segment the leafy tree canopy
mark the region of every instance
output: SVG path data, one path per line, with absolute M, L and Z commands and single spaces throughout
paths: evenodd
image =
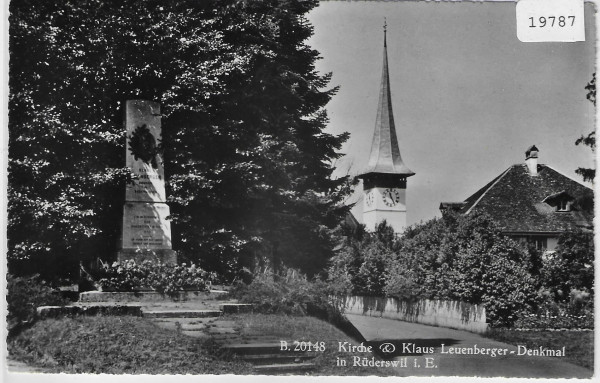
M 575 144 L 578 145 L 582 144 L 586 146 L 589 146 L 592 151 L 595 151 L 595 130 L 586 135 L 584 135 L 575 141 Z M 589 101 L 596 105 L 596 75 L 594 72 L 592 79 L 585 88 L 588 92 L 586 96 Z M 585 168 L 579 167 L 575 172 L 579 175 L 586 181 L 593 182 L 595 175 L 595 168 Z
M 41 0 L 17 0 L 10 2 L 9 188 L 9 259 L 13 272 L 36 263 L 44 271 L 71 270 L 78 261 L 114 257 L 119 236 L 125 185 L 133 175 L 125 167 L 125 143 L 122 107 L 126 99 L 147 99 L 162 103 L 167 192 L 172 213 L 173 245 L 182 260 L 196 261 L 205 269 L 224 273 L 236 271 L 258 259 L 297 266 L 309 273 L 316 273 L 332 252 L 328 233 L 345 211 L 339 204 L 347 190 L 346 179 L 331 180 L 331 163 L 347 135 L 333 136 L 322 131 L 328 120 L 324 107 L 337 89 L 325 89 L 331 76 L 318 74 L 314 67 L 319 54 L 305 43 L 313 30 L 304 15 L 319 3 L 315 0 L 218 1 L 96 0 L 49 2 Z

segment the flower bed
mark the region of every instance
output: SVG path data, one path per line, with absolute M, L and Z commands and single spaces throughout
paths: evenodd
M 184 263 L 180 265 L 165 264 L 148 261 L 138 264 L 132 260 L 122 262 L 115 262 L 111 265 L 101 269 L 98 282 L 101 286 L 103 291 L 116 291 L 125 292 L 150 290 L 169 295 L 177 295 L 179 292 L 191 290 L 200 291 L 207 291 L 212 280 L 217 276 L 197 267 L 192 263 L 189 267 Z

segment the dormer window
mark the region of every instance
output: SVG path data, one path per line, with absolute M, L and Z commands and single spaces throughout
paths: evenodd
M 555 208 L 555 211 L 560 212 L 567 212 L 571 211 L 571 204 L 574 198 L 569 195 L 566 191 L 561 191 L 561 192 L 550 195 L 545 198 L 542 202 L 543 202 Z
M 557 204 L 557 211 L 562 212 L 566 212 L 570 210 L 570 205 L 568 201 L 563 199 L 564 200 L 559 200 Z

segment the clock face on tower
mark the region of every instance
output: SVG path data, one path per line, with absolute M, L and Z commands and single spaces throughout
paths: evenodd
M 400 200 L 400 193 L 395 189 L 390 189 L 388 188 L 382 193 L 383 201 L 387 207 L 394 207 Z
M 367 207 L 369 207 L 373 206 L 375 197 L 375 195 L 373 191 L 372 191 L 368 193 L 365 198 L 366 198 L 366 203 Z

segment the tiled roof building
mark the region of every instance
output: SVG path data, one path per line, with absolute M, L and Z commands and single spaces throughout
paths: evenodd
M 537 163 L 538 149 L 534 145 L 526 151 L 526 163 L 513 165 L 463 202 L 448 203 L 444 202 L 440 205 L 440 211 L 454 210 L 466 215 L 474 211 L 484 212 L 497 222 L 503 232 L 517 239 L 533 242 L 539 249 L 554 250 L 559 235 L 566 231 L 578 230 L 593 231 L 593 193 L 592 189 L 560 173 L 549 166 Z

